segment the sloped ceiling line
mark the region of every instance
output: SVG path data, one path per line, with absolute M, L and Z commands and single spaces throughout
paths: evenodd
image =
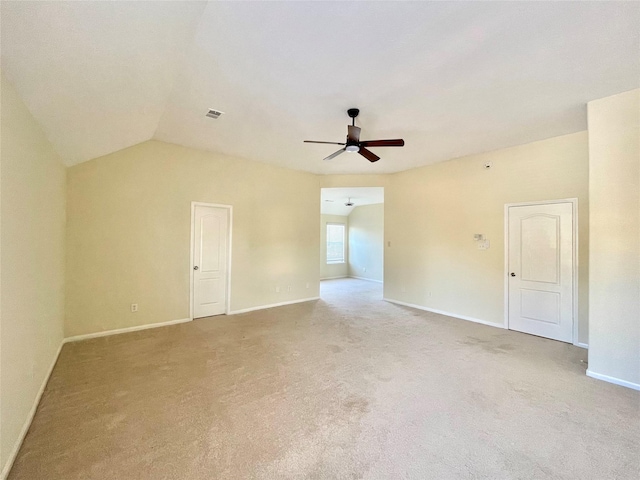
M 319 174 L 375 174 L 396 172 L 457 157 L 504 148 L 586 129 L 585 102 L 640 87 L 640 2 L 201 2 L 179 1 L 121 2 L 46 2 L 2 0 L 0 55 L 2 72 L 14 86 L 68 166 L 134 145 L 150 138 Z M 350 107 L 359 107 L 362 138 L 405 138 L 405 148 L 375 148 L 381 160 L 373 164 L 356 155 L 341 155 L 330 161 L 321 160 L 334 151 L 330 145 L 302 144 L 304 139 L 343 141 Z M 211 106 L 227 112 L 218 121 L 204 117 Z

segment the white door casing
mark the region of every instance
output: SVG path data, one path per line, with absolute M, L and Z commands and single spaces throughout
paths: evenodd
M 227 312 L 228 274 L 230 218 L 230 208 L 201 204 L 194 204 L 192 208 L 193 221 L 192 268 L 192 318 L 197 318 L 223 314 Z
M 574 292 L 575 272 L 574 203 L 563 202 L 513 206 L 507 208 L 507 267 L 508 281 L 507 304 L 508 328 L 514 330 L 566 342 L 573 343 L 574 337 Z

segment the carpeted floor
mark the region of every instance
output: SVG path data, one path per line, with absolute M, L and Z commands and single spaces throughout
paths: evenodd
M 637 479 L 640 471 L 640 393 L 585 377 L 587 352 L 574 346 L 398 306 L 381 301 L 381 285 L 354 279 L 323 282 L 322 300 L 227 317 L 213 317 L 184 324 L 65 345 L 34 420 L 10 476 L 10 480 L 139 479 L 481 479 Z

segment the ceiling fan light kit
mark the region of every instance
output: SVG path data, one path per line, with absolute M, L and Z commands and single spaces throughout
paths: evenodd
M 381 158 L 366 148 L 369 147 L 400 147 L 404 146 L 404 139 L 374 140 L 360 141 L 360 127 L 355 126 L 355 119 L 359 114 L 359 109 L 355 108 L 347 109 L 347 114 L 352 120 L 352 124 L 347 126 L 348 130 L 346 142 L 335 142 L 315 141 L 305 140 L 304 143 L 316 143 L 342 145 L 345 147 L 323 159 L 330 160 L 336 157 L 345 151 L 351 153 L 358 153 L 373 163 Z

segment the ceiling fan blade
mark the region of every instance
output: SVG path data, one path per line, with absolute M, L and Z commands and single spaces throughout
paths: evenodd
M 345 151 L 345 149 L 341 149 L 339 150 L 325 158 L 322 160 L 330 160 L 336 157 Z
M 404 139 L 390 139 L 388 140 L 372 140 L 360 142 L 360 145 L 364 147 L 400 147 L 404 146 Z
M 304 143 L 311 143 L 326 144 L 345 145 L 347 144 L 345 143 L 335 142 L 317 141 L 313 141 L 305 140 Z
M 348 142 L 352 142 L 356 143 L 359 142 L 360 131 L 361 131 L 360 127 L 349 125 L 348 128 L 348 134 L 347 138 Z
M 372 152 L 368 150 L 365 148 L 361 147 L 359 151 L 359 153 L 372 163 L 378 161 L 380 158 Z

